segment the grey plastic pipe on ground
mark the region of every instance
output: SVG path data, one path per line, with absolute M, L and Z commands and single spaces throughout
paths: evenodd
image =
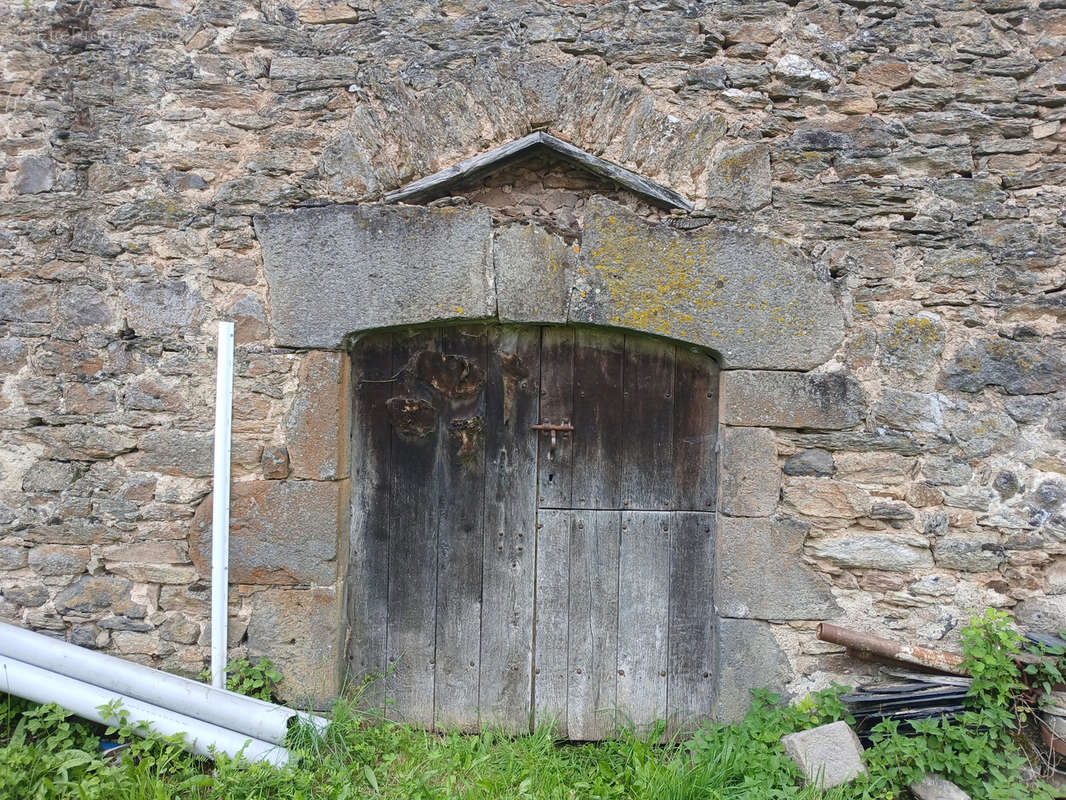
M 184 715 L 267 742 L 282 744 L 292 721 L 295 717 L 323 732 L 330 722 L 323 718 L 238 694 L 90 650 L 9 624 L 0 623 L 0 654 L 17 660 L 164 708 L 176 710 Z
M 202 756 L 212 757 L 211 748 L 235 757 L 239 754 L 249 761 L 263 761 L 279 767 L 289 763 L 292 755 L 284 747 L 241 734 L 116 692 L 62 675 L 6 656 L 0 656 L 0 690 L 39 703 L 55 703 L 80 717 L 104 724 L 116 724 L 118 719 L 102 714 L 99 707 L 115 700 L 121 701 L 121 708 L 128 712 L 128 721 L 133 724 L 146 721 L 153 732 L 167 736 L 183 733 L 185 748 Z

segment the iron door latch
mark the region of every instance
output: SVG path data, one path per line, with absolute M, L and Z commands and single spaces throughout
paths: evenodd
M 564 433 L 569 433 L 574 431 L 572 424 L 565 420 L 561 423 L 556 424 L 550 423 L 542 423 L 529 426 L 534 430 L 544 432 L 550 432 L 551 436 L 550 441 L 550 447 L 548 457 L 549 461 L 553 459 L 555 450 L 557 445 L 557 434 L 561 432 Z

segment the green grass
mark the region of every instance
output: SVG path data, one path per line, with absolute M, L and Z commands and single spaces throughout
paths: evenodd
M 662 744 L 661 729 L 642 736 L 624 732 L 617 740 L 587 745 L 559 744 L 546 729 L 529 736 L 509 736 L 490 731 L 475 735 L 429 733 L 357 712 L 350 701 L 338 701 L 333 711 L 334 723 L 323 738 L 298 730 L 290 745 L 300 756 L 299 764 L 282 770 L 223 759 L 214 764 L 188 755 L 174 741 L 137 739 L 118 765 L 107 764 L 96 751 L 102 728 L 75 719 L 53 705 L 41 707 L 0 695 L 0 798 L 112 800 L 225 798 L 229 800 L 394 798 L 406 800 L 532 798 L 547 800 L 634 798 L 661 800 L 856 800 L 907 797 L 902 788 L 920 766 L 907 747 L 929 747 L 929 743 L 896 735 L 868 751 L 872 772 L 865 778 L 826 793 L 804 785 L 778 742 L 783 734 L 830 721 L 845 715 L 837 693 L 830 690 L 791 708 L 778 705 L 773 695 L 757 693 L 747 718 L 740 724 L 707 726 L 686 740 Z M 1015 774 L 1007 776 L 1006 794 L 981 794 L 988 772 L 1004 763 L 997 755 L 991 764 L 978 765 L 973 797 L 1033 797 Z M 128 728 L 105 738 L 131 737 Z
M 868 774 L 829 792 L 806 786 L 779 741 L 788 733 L 847 718 L 838 688 L 821 692 L 789 707 L 767 692 L 755 692 L 746 719 L 734 725 L 707 725 L 689 738 L 663 743 L 662 727 L 642 735 L 624 731 L 613 740 L 587 745 L 562 744 L 546 729 L 521 737 L 489 731 L 474 735 L 429 733 L 357 711 L 357 697 L 335 703 L 330 727 L 322 737 L 307 730 L 294 731 L 288 744 L 298 761 L 284 770 L 220 757 L 215 763 L 186 754 L 175 739 L 139 738 L 127 724 L 107 729 L 78 720 L 54 705 L 40 706 L 0 694 L 0 800 L 320 800 L 417 800 L 534 798 L 541 800 L 895 800 L 907 797 L 906 784 L 932 771 L 957 783 L 975 800 L 1046 800 L 1065 796 L 1045 784 L 1026 784 L 1021 776 L 1028 765 L 1021 728 L 1029 713 L 1015 657 L 1022 642 L 1004 614 L 991 611 L 971 621 L 963 633 L 964 664 L 974 677 L 965 714 L 957 722 L 925 721 L 907 736 L 890 723 L 875 729 L 875 743 L 864 753 Z M 117 764 L 107 763 L 99 753 L 100 736 L 130 742 Z M 268 665 L 255 665 L 268 684 L 244 687 L 269 691 Z

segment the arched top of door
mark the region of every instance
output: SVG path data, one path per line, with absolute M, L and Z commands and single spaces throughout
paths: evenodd
M 254 218 L 271 298 L 271 325 L 277 346 L 336 350 L 364 331 L 384 328 L 485 320 L 543 324 L 584 324 L 638 331 L 690 344 L 716 353 L 725 369 L 808 370 L 831 359 L 843 337 L 843 314 L 834 282 L 796 248 L 780 239 L 735 228 L 711 225 L 689 232 L 650 222 L 604 197 L 589 200 L 579 241 L 569 243 L 538 226 L 525 223 L 496 224 L 485 206 L 332 205 L 263 215 Z

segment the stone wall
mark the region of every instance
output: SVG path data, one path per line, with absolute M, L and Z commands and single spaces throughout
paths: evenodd
M 593 286 L 622 303 L 585 309 L 585 318 L 703 342 L 724 355 L 723 434 L 719 577 L 726 674 L 759 674 L 799 692 L 847 674 L 855 665 L 813 639 L 813 619 L 834 614 L 838 623 L 948 646 L 971 611 L 987 606 L 1010 608 L 1027 626 L 1066 627 L 1066 331 L 1065 325 L 1066 10 L 1053 0 L 696 3 L 338 3 L 223 0 L 92 3 L 6 3 L 2 16 L 0 262 L 0 617 L 172 670 L 197 673 L 209 649 L 204 533 L 210 478 L 215 319 L 234 319 L 238 342 L 234 421 L 234 580 L 231 604 L 233 651 L 274 656 L 289 673 L 288 696 L 334 692 L 343 633 L 338 600 L 344 560 L 346 360 L 333 342 L 311 352 L 281 338 L 253 216 L 305 204 L 367 203 L 413 179 L 539 128 L 687 195 L 697 218 L 664 220 L 724 244 L 752 239 L 764 249 L 742 268 L 759 275 L 786 262 L 810 264 L 838 299 L 840 315 L 801 323 L 789 312 L 754 345 L 730 354 L 710 341 L 723 319 L 715 308 L 664 306 L 624 319 L 644 283 Z M 496 225 L 530 216 L 571 249 L 590 214 L 592 184 L 520 171 L 470 189 L 470 198 L 490 206 Z M 802 366 L 758 359 L 790 330 L 815 333 L 831 329 Z M 773 583 L 752 575 L 752 564 L 778 569 Z M 647 234 L 660 243 L 679 235 L 664 226 Z M 681 257 L 706 263 L 676 241 Z M 624 250 L 599 254 L 627 264 Z

